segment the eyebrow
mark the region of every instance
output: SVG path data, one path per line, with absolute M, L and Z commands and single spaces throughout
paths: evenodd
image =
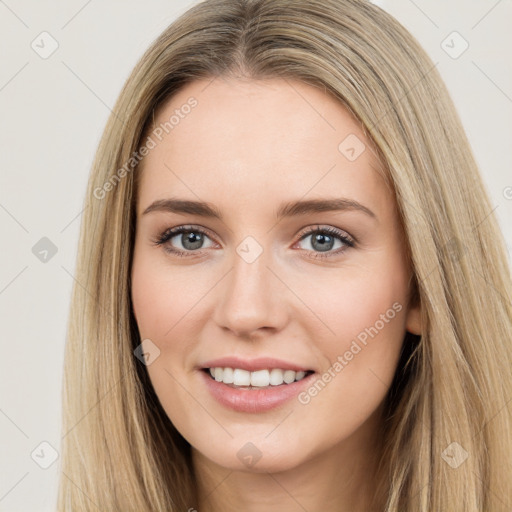
M 365 206 L 358 202 L 350 199 L 342 198 L 337 198 L 333 199 L 323 199 L 301 200 L 282 204 L 276 214 L 277 219 L 314 213 L 334 211 L 359 211 L 367 215 L 372 218 L 377 219 L 375 213 Z M 208 203 L 204 202 L 189 200 L 173 199 L 162 199 L 154 202 L 144 210 L 143 215 L 157 211 L 161 211 L 182 214 L 187 214 L 196 215 L 207 218 L 214 218 L 222 220 L 222 215 L 216 207 Z

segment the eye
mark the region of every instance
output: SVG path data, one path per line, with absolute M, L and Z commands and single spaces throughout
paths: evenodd
M 206 231 L 200 228 L 192 226 L 179 226 L 179 227 L 167 229 L 152 242 L 158 245 L 162 245 L 167 252 L 183 256 L 189 256 L 185 253 L 201 252 L 199 250 L 211 247 L 213 244 Z
M 162 246 L 166 252 L 182 257 L 200 255 L 202 249 L 212 248 L 215 245 L 206 231 L 200 227 L 194 226 L 180 226 L 173 228 L 169 228 L 152 241 L 155 245 Z M 325 227 L 317 226 L 314 228 L 309 228 L 300 235 L 300 240 L 297 242 L 298 248 L 310 253 L 309 257 L 318 258 L 326 258 L 338 255 L 346 251 L 348 247 L 353 247 L 355 243 L 354 239 L 344 232 L 332 227 Z
M 309 230 L 302 234 L 298 244 L 308 240 L 301 249 L 312 251 L 315 253 L 312 257 L 317 258 L 324 258 L 334 256 L 346 251 L 347 247 L 353 247 L 355 244 L 354 240 L 346 233 L 335 228 L 329 227 L 322 227 L 318 226 L 315 228 L 309 228 Z

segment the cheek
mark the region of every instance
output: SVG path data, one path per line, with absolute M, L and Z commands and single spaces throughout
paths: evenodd
M 348 349 L 353 340 L 358 340 L 364 345 L 368 340 L 379 336 L 380 340 L 385 340 L 388 346 L 400 341 L 402 332 L 405 328 L 404 307 L 404 293 L 390 282 L 380 283 L 374 282 L 372 286 L 360 286 L 356 283 L 352 286 L 346 282 L 347 290 L 340 293 L 336 299 L 325 305 L 324 311 L 329 315 L 329 321 L 337 339 L 342 340 L 339 349 Z
M 315 336 L 313 328 L 309 329 L 311 338 L 318 340 L 318 347 L 323 354 L 327 355 L 331 363 L 348 351 L 346 360 L 350 360 L 350 366 L 357 368 L 367 376 L 370 366 L 380 369 L 390 367 L 390 371 L 384 373 L 383 378 L 387 383 L 394 370 L 393 366 L 397 359 L 405 333 L 405 316 L 408 290 L 407 283 L 407 274 L 401 263 L 400 255 L 390 254 L 388 259 L 375 254 L 375 265 L 369 263 L 359 267 L 346 268 L 339 272 L 334 272 L 315 282 L 313 286 L 301 290 L 302 296 L 307 297 L 304 301 L 312 304 L 311 310 L 317 312 L 321 323 L 314 322 L 318 329 Z
M 304 288 L 302 294 L 308 293 L 313 305 L 312 310 L 318 311 L 322 324 L 315 322 L 316 329 L 323 324 L 329 328 L 322 328 L 315 333 L 310 329 L 311 339 L 315 339 L 325 365 L 316 385 L 307 390 L 300 401 L 324 411 L 330 411 L 331 419 L 330 425 L 335 429 L 343 425 L 347 427 L 347 433 L 365 421 L 384 399 L 395 374 L 405 333 L 405 321 L 407 290 L 407 277 L 398 254 L 395 265 L 381 266 L 365 266 L 364 272 L 355 268 L 317 284 L 308 291 Z M 325 293 L 319 294 L 319 284 L 323 287 Z M 336 408 L 331 407 L 335 402 Z
M 407 294 L 406 274 L 399 264 L 394 265 L 368 265 L 341 269 L 321 275 L 317 273 L 314 279 L 302 280 L 302 285 L 296 286 L 295 290 L 315 315 L 317 320 L 310 320 L 311 314 L 306 315 L 305 326 L 311 333 L 311 340 L 322 339 L 332 348 L 327 353 L 344 349 L 351 340 L 359 337 L 364 341 L 365 333 L 374 327 L 386 334 L 386 338 L 393 338 L 405 329 L 405 314 Z M 300 284 L 301 280 L 294 280 Z
M 198 277 L 197 272 L 193 275 L 188 269 L 178 267 L 173 269 L 165 263 L 165 258 L 156 258 L 142 251 L 135 252 L 133 265 L 131 291 L 134 313 L 141 337 L 152 339 L 162 349 L 166 348 L 167 340 L 171 340 L 177 331 L 183 328 L 183 321 L 194 314 L 194 307 L 208 291 L 208 281 Z M 195 323 L 185 322 L 189 330 Z
M 179 431 L 184 432 L 194 431 L 194 420 L 186 413 L 190 408 L 190 396 L 179 383 L 186 381 L 185 369 L 190 361 L 191 346 L 186 340 L 195 338 L 196 322 L 190 320 L 196 310 L 194 306 L 205 292 L 196 286 L 183 269 L 172 269 L 148 251 L 135 250 L 131 279 L 131 291 L 134 313 L 141 340 L 149 339 L 158 349 L 158 355 L 146 368 L 156 394 L 164 409 Z
M 159 349 L 158 357 L 146 368 L 157 395 L 172 421 L 177 420 L 174 416 L 178 412 L 177 425 L 181 426 L 180 422 L 186 416 L 179 412 L 190 409 L 190 396 L 180 384 L 189 378 L 197 357 L 194 358 L 195 343 L 204 327 L 204 321 L 208 316 L 203 309 L 208 293 L 215 284 L 214 276 L 209 276 L 207 272 L 201 274 L 192 267 L 179 266 L 171 267 L 164 257 L 156 256 L 154 252 L 136 246 L 133 263 L 131 279 L 131 292 L 134 313 L 141 340 L 149 339 Z

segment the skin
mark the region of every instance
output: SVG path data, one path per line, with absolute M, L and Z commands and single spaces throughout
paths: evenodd
M 132 273 L 132 300 L 141 339 L 150 339 L 161 352 L 147 368 L 153 385 L 166 413 L 193 449 L 193 462 L 199 485 L 198 508 L 202 511 L 292 511 L 305 510 L 342 511 L 367 510 L 381 427 L 382 404 L 393 377 L 406 331 L 420 334 L 420 310 L 408 304 L 410 276 L 394 197 L 379 171 L 380 165 L 361 129 L 342 104 L 322 90 L 300 82 L 275 78 L 262 81 L 221 77 L 189 83 L 157 112 L 156 125 L 165 121 L 193 95 L 199 104 L 145 157 L 137 197 L 137 224 Z M 261 413 L 242 413 L 225 408 L 211 396 L 196 365 L 207 360 L 232 355 L 247 359 L 266 356 L 282 359 L 313 369 L 321 376 L 348 350 L 356 336 L 377 322 L 397 302 L 401 308 L 307 405 L 294 398 L 276 409 Z M 374 212 L 375 218 L 359 210 L 312 212 L 276 221 L 276 213 L 282 202 L 343 197 L 358 202 Z M 143 214 L 150 204 L 169 197 L 208 202 L 221 212 L 223 220 L 158 210 Z M 204 246 L 181 257 L 166 252 L 165 246 L 187 251 L 180 234 L 160 246 L 154 242 L 166 229 L 184 225 L 205 228 Z M 336 238 L 332 250 L 324 252 L 313 244 L 315 232 L 300 240 L 306 229 L 333 227 L 357 241 L 351 248 Z M 248 235 L 254 238 L 264 251 L 253 263 L 246 262 L 235 250 Z M 350 161 L 337 147 L 351 133 L 367 146 L 357 159 Z M 261 458 L 253 467 L 245 466 L 236 455 L 249 441 L 258 448 Z

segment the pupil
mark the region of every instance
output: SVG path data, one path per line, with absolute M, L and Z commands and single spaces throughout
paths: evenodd
M 203 241 L 202 238 L 202 234 L 198 233 L 190 232 L 190 233 L 182 235 L 182 244 L 184 248 L 191 250 L 197 249 L 201 247 Z
M 317 235 L 313 237 L 313 241 L 312 244 L 315 249 L 319 249 L 321 251 L 327 251 L 331 249 L 332 249 L 334 242 L 334 238 L 329 235 L 321 234 L 317 234 Z

